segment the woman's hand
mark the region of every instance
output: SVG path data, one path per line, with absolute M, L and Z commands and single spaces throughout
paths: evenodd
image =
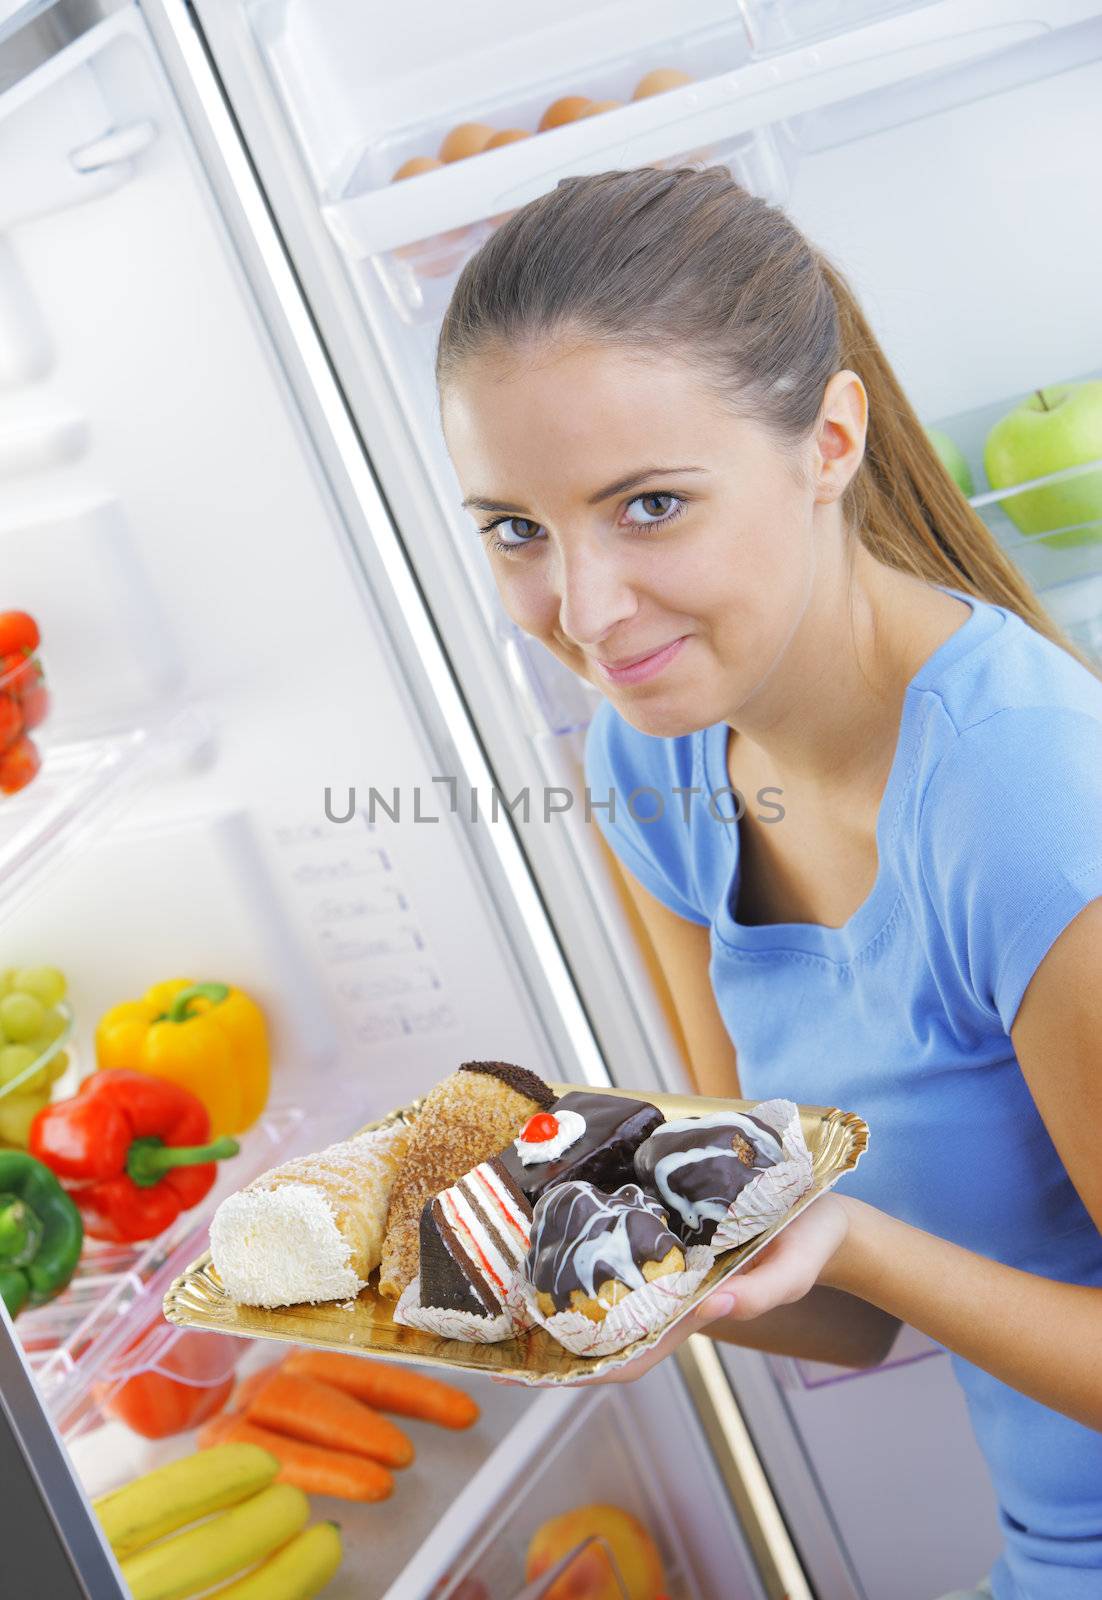
M 830 1193 L 816 1199 L 741 1271 L 696 1306 L 644 1355 L 618 1370 L 568 1386 L 585 1388 L 597 1383 L 628 1383 L 636 1380 L 675 1351 L 688 1338 L 720 1320 L 749 1320 L 777 1307 L 797 1301 L 808 1293 L 845 1242 L 849 1224 L 844 1200 Z

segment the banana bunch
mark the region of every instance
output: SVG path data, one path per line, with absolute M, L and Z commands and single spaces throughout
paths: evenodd
M 289 1484 L 274 1482 L 280 1465 L 267 1451 L 247 1443 L 226 1443 L 168 1464 L 93 1502 L 93 1508 L 118 1559 L 133 1600 L 182 1600 L 207 1591 L 229 1577 L 234 1580 L 210 1594 L 208 1600 L 312 1600 L 335 1573 L 341 1558 L 341 1543 L 336 1524 L 325 1522 L 306 1528 L 310 1505 L 303 1491 Z

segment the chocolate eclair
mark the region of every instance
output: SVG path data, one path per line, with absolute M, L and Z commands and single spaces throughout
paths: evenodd
M 640 1183 L 667 1207 L 671 1224 L 686 1245 L 708 1243 L 738 1195 L 754 1177 L 784 1159 L 780 1139 L 772 1127 L 748 1113 L 722 1112 L 665 1122 L 634 1151 L 634 1171 Z
M 624 1096 L 571 1091 L 531 1118 L 512 1145 L 502 1151 L 501 1160 L 508 1173 L 534 1204 L 549 1189 L 567 1180 L 589 1183 L 609 1194 L 634 1178 L 632 1161 L 635 1150 L 665 1119 L 654 1104 Z
M 662 1207 L 635 1184 L 624 1185 L 612 1194 L 603 1193 L 588 1182 L 566 1181 L 548 1190 L 535 1205 L 531 1241 L 525 1268 L 541 1310 L 547 1317 L 566 1310 L 577 1310 L 593 1321 L 603 1321 L 609 1309 L 633 1290 L 668 1274 L 684 1270 L 685 1260 L 678 1240 L 670 1230 Z

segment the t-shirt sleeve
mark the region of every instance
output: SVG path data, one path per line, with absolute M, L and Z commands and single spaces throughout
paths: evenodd
M 670 740 L 643 734 L 624 721 L 606 700 L 598 709 L 588 729 L 585 751 L 585 772 L 590 814 L 619 860 L 655 898 L 682 917 L 705 926 L 711 921 L 698 904 L 692 879 L 689 825 L 684 815 L 684 799 L 676 788 L 691 785 L 691 747 L 687 739 Z M 678 770 L 687 760 L 689 772 Z
M 1102 718 L 1063 706 L 1003 710 L 960 732 L 934 770 L 922 800 L 919 825 L 921 860 L 926 886 L 961 976 L 1009 1034 L 1027 985 L 1056 939 L 1083 909 L 1102 894 Z

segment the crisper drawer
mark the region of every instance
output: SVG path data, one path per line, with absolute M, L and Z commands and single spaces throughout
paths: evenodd
M 487 1484 L 481 1519 L 457 1556 L 435 1577 L 432 1600 L 515 1600 L 542 1576 L 555 1599 L 575 1594 L 629 1595 L 656 1592 L 675 1600 L 749 1600 L 764 1593 L 673 1363 L 667 1363 L 635 1383 L 545 1394 L 516 1431 L 513 1462 L 503 1447 L 494 1481 Z M 390 1599 L 417 1593 L 403 1586 Z

